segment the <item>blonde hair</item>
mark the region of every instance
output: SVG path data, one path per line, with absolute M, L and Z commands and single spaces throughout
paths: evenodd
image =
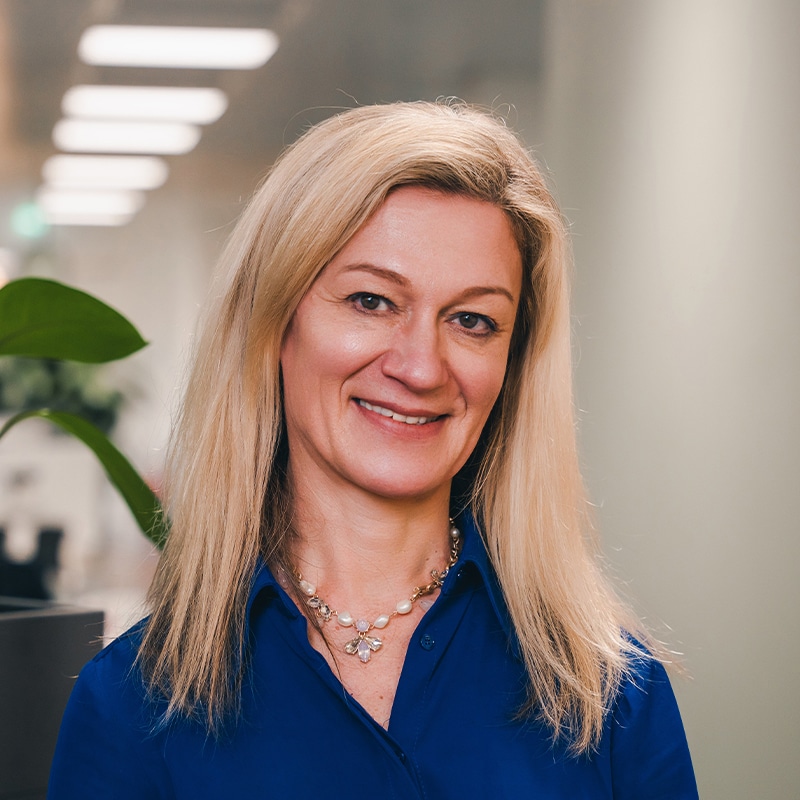
M 172 527 L 150 594 L 152 614 L 146 624 L 139 662 L 152 691 L 168 698 L 167 716 L 196 715 L 212 730 L 237 710 L 246 663 L 245 610 L 251 582 L 260 559 L 275 564 L 284 561 L 291 506 L 283 471 L 285 466 L 279 361 L 281 340 L 300 300 L 329 261 L 399 185 L 420 185 L 487 201 L 506 211 L 520 246 L 524 268 L 523 292 L 504 387 L 476 452 L 460 474 L 504 593 L 529 676 L 528 699 L 520 714 L 540 716 L 556 737 L 566 736 L 577 753 L 597 744 L 607 711 L 632 655 L 641 652 L 625 632 L 640 633 L 598 568 L 577 460 L 571 386 L 568 242 L 562 217 L 535 163 L 512 132 L 492 116 L 461 104 L 400 103 L 352 109 L 317 125 L 286 150 L 252 200 L 230 238 L 222 260 L 226 273 L 201 337 L 168 461 L 166 499 Z

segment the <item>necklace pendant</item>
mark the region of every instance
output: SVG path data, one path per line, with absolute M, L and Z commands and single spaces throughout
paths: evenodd
M 398 602 L 390 614 L 381 614 L 372 622 L 362 618 L 354 619 L 350 612 L 335 610 L 319 597 L 315 586 L 303 578 L 297 569 L 293 573 L 300 591 L 305 595 L 305 602 L 322 625 L 335 617 L 342 628 L 353 626 L 357 635 L 343 646 L 344 653 L 358 656 L 361 662 L 366 664 L 371 658 L 371 654 L 379 650 L 383 645 L 382 639 L 369 633 L 373 630 L 385 628 L 396 615 L 404 615 L 411 612 L 415 603 L 421 598 L 432 594 L 441 587 L 451 568 L 457 563 L 461 546 L 460 533 L 454 525 L 450 531 L 450 559 L 442 570 L 431 570 L 431 582 L 427 585 L 415 587 L 411 596 Z M 428 598 L 419 603 L 426 612 L 434 602 Z
M 362 663 L 366 663 L 370 660 L 372 652 L 375 652 L 381 648 L 383 643 L 379 637 L 371 636 L 366 632 L 359 632 L 359 635 L 345 644 L 344 651 L 348 654 L 358 656 Z

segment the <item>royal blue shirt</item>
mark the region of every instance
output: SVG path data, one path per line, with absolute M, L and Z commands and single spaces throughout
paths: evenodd
M 134 628 L 102 651 L 82 670 L 65 713 L 52 770 L 48 796 L 50 800 L 173 798 L 264 798 L 311 797 L 320 800 L 365 796 L 390 800 L 508 797 L 547 800 L 694 800 L 698 797 L 686 740 L 674 696 L 663 668 L 653 660 L 638 663 L 631 679 L 625 681 L 607 719 L 599 749 L 590 755 L 570 757 L 564 745 L 552 745 L 548 729 L 536 721 L 520 721 L 513 718 L 525 695 L 525 670 L 515 649 L 507 611 L 478 533 L 470 520 L 462 520 L 463 548 L 458 565 L 449 573 L 438 600 L 423 617 L 410 641 L 387 731 L 347 693 L 322 656 L 309 645 L 306 620 L 266 568 L 256 575 L 247 610 L 250 663 L 239 722 L 216 740 L 199 724 L 184 720 L 159 731 L 154 725 L 164 705 L 149 702 L 134 663 L 141 627 Z M 380 669 L 380 652 L 365 669 Z

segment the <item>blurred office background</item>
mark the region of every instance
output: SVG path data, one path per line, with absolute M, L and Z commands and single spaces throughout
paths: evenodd
M 130 317 L 152 344 L 136 356 L 102 373 L 101 380 L 124 394 L 115 440 L 154 484 L 158 482 L 165 444 L 199 307 L 209 289 L 214 261 L 239 212 L 281 148 L 311 123 L 353 104 L 453 96 L 496 108 L 525 139 L 548 170 L 573 232 L 576 262 L 575 353 L 582 454 L 610 569 L 654 630 L 682 654 L 690 677 L 675 679 L 704 800 L 800 799 L 799 540 L 800 251 L 800 91 L 800 4 L 792 0 L 352 0 L 0 0 L 0 278 L 33 275 L 55 278 L 95 293 Z M 145 193 L 140 209 L 123 225 L 42 224 L 42 166 L 61 149 L 52 140 L 66 92 L 77 85 L 176 85 L 220 89 L 228 101 L 222 117 L 203 125 L 198 145 L 183 155 L 166 155 L 167 181 Z M 0 442 L 0 526 L 6 526 L 8 558 L 30 558 L 34 531 L 47 524 L 63 527 L 62 568 L 52 588 L 59 599 L 104 608 L 112 635 L 138 615 L 156 557 L 104 480 L 90 453 L 31 424 Z M 78 44 L 89 25 L 123 24 L 245 27 L 272 30 L 279 41 L 273 56 L 255 69 L 162 69 L 91 65 L 78 58 Z

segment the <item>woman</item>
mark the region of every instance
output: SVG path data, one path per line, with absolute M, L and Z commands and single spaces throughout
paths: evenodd
M 535 165 L 512 133 L 492 118 L 463 106 L 418 103 L 359 108 L 330 119 L 308 132 L 281 157 L 236 227 L 224 257 L 227 270 L 198 349 L 170 458 L 168 504 L 173 527 L 151 593 L 152 615 L 84 668 L 67 710 L 53 768 L 50 797 L 129 797 L 308 796 L 338 798 L 361 792 L 387 797 L 693 798 L 697 790 L 674 696 L 652 646 L 606 584 L 587 538 L 585 502 L 577 464 L 571 400 L 567 244 L 562 218 Z

